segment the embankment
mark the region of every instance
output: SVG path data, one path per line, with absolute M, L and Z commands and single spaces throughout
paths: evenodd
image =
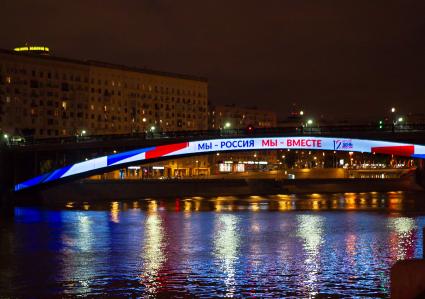
M 82 200 L 116 200 L 135 199 L 153 197 L 176 197 L 199 196 L 208 197 L 232 195 L 236 196 L 304 193 L 329 193 L 352 192 L 361 192 L 416 191 L 423 191 L 424 189 L 415 183 L 414 175 L 395 179 L 314 179 L 292 180 L 260 179 L 220 179 L 214 180 L 210 179 L 180 180 L 84 180 L 53 187 L 28 196 L 48 201 L 53 200 L 77 201 Z

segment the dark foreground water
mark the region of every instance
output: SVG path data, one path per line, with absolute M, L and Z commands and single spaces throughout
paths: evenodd
M 424 194 L 393 192 L 389 193 L 352 193 L 323 195 L 252 197 L 244 199 L 231 197 L 172 199 L 148 199 L 126 202 L 98 203 L 81 203 L 71 202 L 43 207 L 17 207 L 14 219 L 0 221 L 0 297 L 70 297 L 81 296 L 118 297 L 292 297 L 296 298 L 389 297 L 389 269 L 397 260 L 422 256 L 422 228 L 425 224 Z

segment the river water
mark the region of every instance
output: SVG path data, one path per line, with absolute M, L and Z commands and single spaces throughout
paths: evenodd
M 93 296 L 106 297 L 265 297 L 308 298 L 372 298 L 389 296 L 389 269 L 397 260 L 422 257 L 422 229 L 425 225 L 425 195 L 421 193 L 405 193 L 401 192 L 282 195 L 266 197 L 253 196 L 246 198 L 227 197 L 209 198 L 147 199 L 98 203 L 80 201 L 51 204 L 41 207 L 21 206 L 15 208 L 15 218 L 0 221 L 0 298 L 9 297 Z

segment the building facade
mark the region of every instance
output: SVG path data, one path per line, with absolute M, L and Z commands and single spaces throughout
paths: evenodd
M 209 127 L 212 129 L 243 129 L 249 126 L 253 126 L 255 128 L 259 128 L 276 127 L 277 121 L 277 115 L 275 112 L 254 107 L 239 107 L 233 104 L 231 105 L 211 105 L 209 109 Z
M 64 137 L 84 134 L 93 135 L 138 133 L 152 131 L 204 130 L 208 128 L 208 81 L 198 77 L 135 68 L 93 61 L 82 61 L 43 55 L 5 50 L 0 50 L 0 130 L 11 135 L 33 136 L 35 138 Z

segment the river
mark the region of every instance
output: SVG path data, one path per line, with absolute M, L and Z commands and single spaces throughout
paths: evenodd
M 205 198 L 143 199 L 134 201 L 92 202 L 88 201 L 62 202 L 40 206 L 17 206 L 14 211 L 15 217 L 0 221 L 0 297 L 72 297 L 76 296 L 171 297 L 273 297 L 300 298 L 384 298 L 389 296 L 389 269 L 397 260 L 422 257 L 422 229 L 425 225 L 425 193 L 396 192 L 371 193 L 353 193 L 261 196 L 251 196 L 247 198 L 225 197 Z

